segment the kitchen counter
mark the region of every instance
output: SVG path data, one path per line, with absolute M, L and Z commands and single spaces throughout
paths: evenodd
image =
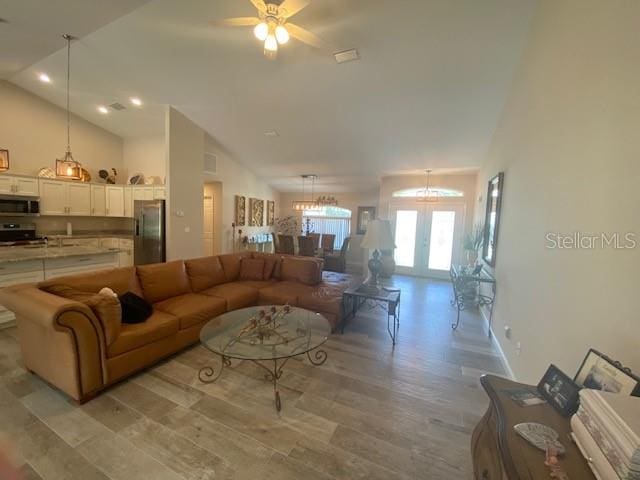
M 43 246 L 28 246 L 0 247 L 0 263 L 6 263 L 19 262 L 33 260 L 41 260 L 72 257 L 76 256 L 97 255 L 123 252 L 124 249 L 93 246 L 67 246 L 63 247 Z

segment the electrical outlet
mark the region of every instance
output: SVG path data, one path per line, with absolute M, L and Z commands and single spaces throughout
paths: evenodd
M 516 345 L 516 355 L 519 356 L 521 355 L 522 348 L 521 346 L 521 342 L 517 342 Z

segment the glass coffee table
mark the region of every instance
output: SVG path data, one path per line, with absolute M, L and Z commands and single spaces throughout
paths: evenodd
M 276 410 L 281 411 L 281 402 L 277 382 L 281 378 L 283 367 L 290 358 L 306 354 L 312 364 L 318 366 L 324 364 L 327 358 L 327 352 L 319 348 L 325 343 L 331 331 L 331 327 L 327 319 L 319 313 L 286 305 L 250 307 L 225 313 L 209 321 L 201 330 L 200 339 L 203 346 L 221 357 L 221 367 L 217 370 L 207 365 L 199 370 L 199 379 L 204 383 L 214 383 L 221 375 L 225 366 L 230 368 L 232 359 L 251 361 L 266 370 L 265 379 L 273 383 Z

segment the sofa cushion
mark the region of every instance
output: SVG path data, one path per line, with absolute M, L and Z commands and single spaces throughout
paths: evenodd
M 239 282 L 230 282 L 213 287 L 200 293 L 223 299 L 226 301 L 226 307 L 227 311 L 248 307 L 256 304 L 258 299 L 258 289 L 245 285 L 244 285 Z
M 299 296 L 310 294 L 313 290 L 313 287 L 304 285 L 297 282 L 285 281 L 281 281 L 273 284 L 273 285 L 259 290 L 259 297 L 258 302 L 262 305 L 277 305 L 288 304 L 293 306 L 297 305 L 297 300 Z
M 253 288 L 258 290 L 264 288 L 269 287 L 274 285 L 277 281 L 273 279 L 269 280 L 251 281 L 244 281 L 234 282 L 237 283 L 237 284 Z
M 122 313 L 120 303 L 116 297 L 89 292 L 85 292 L 73 287 L 66 285 L 51 285 L 40 288 L 49 293 L 68 299 L 83 303 L 90 308 L 102 326 L 104 332 L 106 345 L 111 345 L 118 336 L 120 332 L 122 324 Z
M 155 310 L 151 317 L 143 323 L 135 324 L 123 325 L 118 337 L 107 349 L 107 357 L 113 357 L 176 334 L 179 329 L 179 322 L 178 318 L 172 315 L 161 311 Z
M 209 256 L 185 261 L 185 266 L 190 280 L 192 291 L 198 292 L 222 283 L 226 282 L 225 274 L 219 259 L 217 256 Z
M 269 280 L 273 277 L 276 266 L 280 261 L 281 263 L 281 258 L 277 255 L 273 254 L 258 252 L 253 252 L 253 259 L 260 259 L 264 260 L 264 264 L 263 277 L 264 280 Z
M 264 279 L 264 271 L 265 261 L 262 259 L 242 258 L 241 262 L 239 278 L 237 278 L 241 281 L 248 281 L 252 280 L 256 281 L 260 281 Z
M 315 285 L 320 282 L 322 269 L 320 264 L 313 259 L 309 258 L 285 257 L 282 260 L 281 275 L 281 279 L 285 281 L 290 281 L 299 282 L 308 285 Z
M 185 267 L 184 262 L 180 260 L 172 262 L 138 266 L 137 271 L 145 298 L 151 303 L 156 303 L 171 297 L 177 296 L 191 292 L 190 284 Z
M 229 282 L 235 281 L 238 279 L 240 272 L 241 260 L 244 258 L 251 257 L 251 252 L 245 252 L 221 255 L 218 257 L 222 265 L 225 275 L 226 281 Z
M 121 268 L 110 269 L 59 277 L 38 283 L 38 287 L 45 290 L 49 287 L 55 285 L 65 285 L 86 292 L 98 293 L 102 288 L 107 287 L 112 289 L 116 294 L 121 295 L 130 290 L 138 295 L 142 295 L 141 287 L 137 276 L 135 267 L 123 267 Z
M 200 294 L 189 293 L 179 296 L 170 298 L 158 303 L 154 304 L 155 309 L 168 313 L 178 317 L 181 330 L 209 320 L 226 312 L 226 303 L 223 299 Z

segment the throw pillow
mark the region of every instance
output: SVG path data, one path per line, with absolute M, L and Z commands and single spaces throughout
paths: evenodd
M 122 323 L 129 324 L 135 324 L 144 322 L 153 314 L 153 307 L 143 298 L 131 292 L 127 292 L 120 297 L 120 302 L 122 306 Z
M 266 280 L 270 280 L 274 272 L 278 259 L 275 257 L 264 257 L 264 264 L 263 279 Z
M 259 281 L 263 280 L 264 276 L 265 261 L 262 259 L 258 259 L 244 258 L 241 260 L 239 280 L 244 281 Z
M 73 287 L 61 284 L 55 284 L 42 289 L 46 292 L 85 304 L 90 308 L 102 325 L 107 345 L 109 345 L 119 336 L 122 320 L 122 311 L 120 303 L 117 298 L 105 295 L 88 292 L 84 292 Z

